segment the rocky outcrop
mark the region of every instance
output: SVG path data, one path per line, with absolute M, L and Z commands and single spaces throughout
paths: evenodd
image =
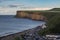
M 46 21 L 48 19 L 39 12 L 27 11 L 17 11 L 16 17 L 19 18 L 28 18 L 34 20 L 41 20 Z

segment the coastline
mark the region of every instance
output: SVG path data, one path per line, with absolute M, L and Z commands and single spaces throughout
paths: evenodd
M 41 26 L 37 26 L 37 27 L 30 29 L 20 32 L 12 34 L 6 36 L 0 37 L 0 40 L 15 40 L 16 37 L 21 37 L 21 35 L 30 35 L 31 36 L 32 35 L 33 37 L 33 33 L 35 35 L 34 33 L 38 33 L 36 32 L 42 29 Z M 27 38 L 27 37 L 26 36 L 26 38 Z
M 20 35 L 25 34 L 26 31 L 31 30 L 29 29 L 27 30 L 26 30 L 19 32 L 7 35 L 0 37 L 0 40 L 7 37 L 19 35 L 18 34 Z

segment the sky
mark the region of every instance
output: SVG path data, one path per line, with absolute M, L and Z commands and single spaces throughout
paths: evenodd
M 59 6 L 60 2 L 60 0 L 0 0 L 0 15 L 15 15 L 17 10 L 48 10 L 52 8 L 60 8 L 60 4 Z

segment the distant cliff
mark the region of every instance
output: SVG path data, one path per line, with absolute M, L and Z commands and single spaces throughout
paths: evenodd
M 60 11 L 60 8 L 54 8 L 49 11 Z
M 59 10 L 60 12 L 60 8 L 54 8 L 49 10 L 43 11 L 36 10 L 38 11 L 34 10 L 36 11 L 17 11 L 16 16 L 18 18 L 27 18 L 35 20 L 41 20 L 46 21 L 50 19 L 54 16 L 58 14 L 56 13 L 60 14 Z
M 19 18 L 28 18 L 34 20 L 39 20 L 46 21 L 48 19 L 39 12 L 37 10 L 36 12 L 32 11 L 17 11 L 16 17 Z

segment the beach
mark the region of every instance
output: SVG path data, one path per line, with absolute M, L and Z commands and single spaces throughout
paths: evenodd
M 6 36 L 0 37 L 0 40 L 15 40 L 15 38 L 19 37 L 17 38 L 21 38 L 21 36 L 24 40 L 32 40 L 36 39 L 43 40 L 45 39 L 41 36 L 39 36 L 37 32 L 43 28 L 41 26 L 37 26 L 37 27 L 27 30 L 20 32 L 13 34 L 8 35 Z M 22 37 L 22 36 L 23 36 L 24 37 Z

